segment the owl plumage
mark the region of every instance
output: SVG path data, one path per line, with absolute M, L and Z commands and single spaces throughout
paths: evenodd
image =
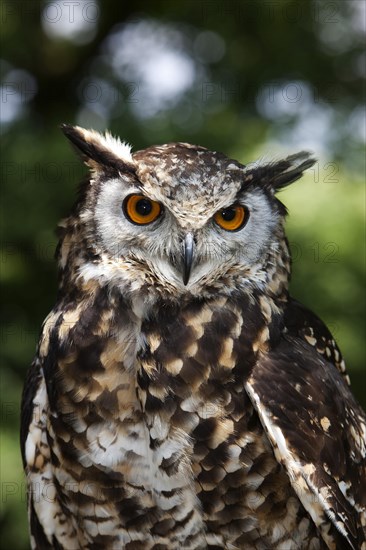
M 342 355 L 325 325 L 312 313 L 289 296 L 290 256 L 284 230 L 285 208 L 275 196 L 276 191 L 298 179 L 315 161 L 305 152 L 269 164 L 245 166 L 206 148 L 180 143 L 152 147 L 132 154 L 129 147 L 109 135 L 64 125 L 63 130 L 90 169 L 72 213 L 59 227 L 59 290 L 56 304 L 44 323 L 36 357 L 28 373 L 23 395 L 21 437 L 24 466 L 27 477 L 30 531 L 32 548 L 157 550 L 192 549 L 366 549 L 365 534 L 365 415 L 350 391 Z

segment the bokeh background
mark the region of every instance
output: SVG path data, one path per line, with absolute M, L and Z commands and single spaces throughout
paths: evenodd
M 188 141 L 222 151 L 244 163 L 286 155 L 305 148 L 314 151 L 320 162 L 304 178 L 279 195 L 289 209 L 288 231 L 293 253 L 293 294 L 323 318 L 331 328 L 347 359 L 355 394 L 365 406 L 365 295 L 363 287 L 365 249 L 364 214 L 365 205 L 363 148 L 365 144 L 364 99 L 365 56 L 364 0 L 331 1 L 293 0 L 154 0 L 115 1 L 90 0 L 41 2 L 9 0 L 1 3 L 2 42 L 1 57 L 1 114 L 2 144 L 1 159 L 2 201 L 1 268 L 3 307 L 1 322 L 1 493 L 0 530 L 3 548 L 28 549 L 25 490 L 18 443 L 20 395 L 25 372 L 33 356 L 41 323 L 54 303 L 56 288 L 55 243 L 54 229 L 59 219 L 67 214 L 74 199 L 77 183 L 85 171 L 59 130 L 59 123 L 67 122 L 102 130 L 107 128 L 133 145 L 134 150 L 166 141 Z

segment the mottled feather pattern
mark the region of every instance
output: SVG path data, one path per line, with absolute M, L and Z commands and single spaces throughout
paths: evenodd
M 110 303 L 106 293 L 101 291 L 87 308 L 69 311 L 67 306 L 49 330 L 49 349 L 44 349 L 43 368 L 47 383 L 50 417 L 49 438 L 52 449 L 54 481 L 58 489 L 57 503 L 67 502 L 66 523 L 70 526 L 73 517 L 78 516 L 78 524 L 69 533 L 70 540 L 77 530 L 77 545 L 94 548 L 99 535 L 102 544 L 116 549 L 121 541 L 128 548 L 131 539 L 137 549 L 142 529 L 151 535 L 144 535 L 140 548 L 152 548 L 157 544 L 170 548 L 195 548 L 217 547 L 257 548 L 296 540 L 300 543 L 312 533 L 315 541 L 316 533 L 312 522 L 300 521 L 308 516 L 297 500 L 285 472 L 278 464 L 243 386 L 259 352 L 252 349 L 266 323 L 260 309 L 260 301 L 220 298 L 209 303 L 197 300 L 183 308 L 176 305 L 140 325 L 144 347 L 136 348 L 136 339 L 130 340 L 139 366 L 134 384 L 121 359 L 126 350 L 126 342 L 118 343 L 118 337 L 129 322 L 124 303 Z M 115 327 L 104 331 L 101 319 L 110 317 L 107 312 L 113 310 L 121 311 L 120 318 L 114 316 Z M 95 526 L 92 530 L 88 520 L 91 506 Z M 252 322 L 246 323 L 243 318 L 243 311 Z M 173 530 L 177 539 L 176 544 L 171 538 Z M 206 534 L 206 525 L 210 525 L 210 535 Z M 282 530 L 278 526 L 279 519 L 283 521 Z M 293 507 L 288 511 L 288 498 Z
M 317 356 L 315 351 L 298 339 L 287 336 L 269 356 L 258 362 L 247 384 L 257 398 L 259 414 L 265 416 L 263 421 L 270 434 L 276 455 L 294 477 L 294 487 L 305 507 L 316 520 L 330 546 L 334 538 L 340 547 L 346 543 L 339 533 L 345 534 L 350 548 L 359 549 L 365 536 L 361 518 L 354 508 L 354 502 L 362 503 L 366 492 L 365 447 L 365 416 L 335 367 Z M 286 450 L 282 449 L 277 433 L 286 434 Z M 276 388 L 271 384 L 269 374 L 276 378 Z M 335 526 L 329 526 L 329 518 L 333 520 Z M 312 366 L 317 360 L 316 371 Z M 318 506 L 323 501 L 324 505 Z
M 365 549 L 365 415 L 351 394 L 342 356 L 327 327 L 312 313 L 289 296 L 290 258 L 283 223 L 285 210 L 273 193 L 298 178 L 314 162 L 305 152 L 260 167 L 246 166 L 204 148 L 182 143 L 157 146 L 132 154 L 129 147 L 108 135 L 66 126 L 64 131 L 91 170 L 90 179 L 84 182 L 72 214 L 59 225 L 59 291 L 56 305 L 44 323 L 37 353 L 25 384 L 22 406 L 22 453 L 28 484 L 28 508 L 32 549 L 215 550 L 280 550 Z M 137 227 L 125 220 L 121 204 L 133 192 L 160 203 L 163 214 L 152 226 Z M 250 217 L 244 228 L 230 234 L 215 226 L 212 216 L 233 204 L 245 204 Z M 189 282 L 183 283 L 184 239 L 188 232 L 195 247 Z

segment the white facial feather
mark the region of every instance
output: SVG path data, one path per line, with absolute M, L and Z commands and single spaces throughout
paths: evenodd
M 279 222 L 278 217 L 265 194 L 259 188 L 242 193 L 240 201 L 249 211 L 248 221 L 242 229 L 232 232 L 220 228 L 213 220 L 214 212 L 200 211 L 199 218 L 195 232 L 195 255 L 189 283 L 185 286 L 182 279 L 182 240 L 186 232 L 181 222 L 181 218 L 191 216 L 192 205 L 180 205 L 180 217 L 175 216 L 178 205 L 171 211 L 169 202 L 164 206 L 163 214 L 157 221 L 147 225 L 137 225 L 130 222 L 126 217 L 122 207 L 124 199 L 130 194 L 142 192 L 139 187 L 122 177 L 103 181 L 94 211 L 87 214 L 96 220 L 98 242 L 102 252 L 102 264 L 84 264 L 78 273 L 86 279 L 95 278 L 102 282 L 125 289 L 127 284 L 137 290 L 144 284 L 155 279 L 161 285 L 172 291 L 199 293 L 202 287 L 218 279 L 234 266 L 236 270 L 241 270 L 252 276 L 254 284 L 261 284 L 263 277 L 260 263 L 267 251 L 278 244 L 273 238 L 273 234 Z M 220 207 L 229 207 L 233 198 L 231 193 L 226 202 L 223 196 Z

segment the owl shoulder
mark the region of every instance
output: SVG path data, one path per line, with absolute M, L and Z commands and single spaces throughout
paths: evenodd
M 290 298 L 284 311 L 284 319 L 285 333 L 293 336 L 297 336 L 311 346 L 323 357 L 328 361 L 336 366 L 347 384 L 350 385 L 350 380 L 346 370 L 346 365 L 341 352 L 331 332 L 320 318 L 309 309 L 295 299 Z

